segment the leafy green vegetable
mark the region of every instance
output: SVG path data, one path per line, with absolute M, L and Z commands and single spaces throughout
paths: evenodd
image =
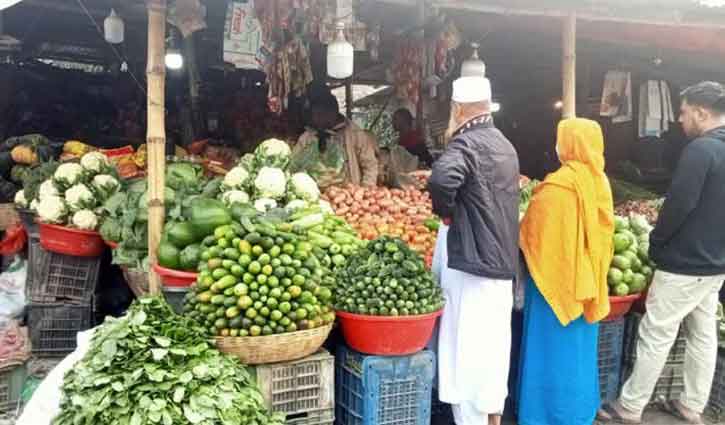
M 193 321 L 175 314 L 167 303 L 160 298 L 149 297 L 135 301 L 126 316 L 119 319 L 108 318 L 105 323 L 96 330 L 87 353 L 65 376 L 60 414 L 53 420 L 52 425 L 92 424 L 97 425 L 144 425 L 148 424 L 179 425 L 191 424 L 208 425 L 235 425 L 239 424 L 282 425 L 285 419 L 280 415 L 268 413 L 261 395 L 249 373 L 236 359 L 222 354 L 209 345 L 200 327 Z
M 23 182 L 23 186 L 25 197 L 29 202 L 38 198 L 38 193 L 40 185 L 45 181 L 53 176 L 60 163 L 53 161 L 49 161 L 40 164 L 32 168 L 30 173 L 28 173 L 27 177 Z

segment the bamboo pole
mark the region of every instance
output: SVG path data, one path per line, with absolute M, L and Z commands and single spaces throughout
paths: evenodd
M 563 94 L 562 99 L 563 105 L 562 112 L 563 118 L 572 118 L 576 116 L 576 14 L 572 11 L 564 20 L 562 35 L 562 82 Z
M 157 264 L 157 251 L 163 227 L 165 214 L 163 201 L 164 195 L 165 146 L 166 142 L 165 127 L 165 37 L 166 15 L 166 0 L 148 0 L 148 52 L 147 75 L 147 137 L 148 159 L 148 189 L 149 193 L 148 234 L 149 264 Z M 161 287 L 159 276 L 154 272 L 150 272 L 149 276 L 150 294 L 159 294 Z

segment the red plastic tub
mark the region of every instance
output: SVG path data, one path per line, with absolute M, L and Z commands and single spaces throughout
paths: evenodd
M 399 356 L 412 354 L 421 351 L 431 338 L 436 320 L 442 314 L 442 310 L 430 314 L 411 316 L 374 316 L 354 314 L 340 311 L 336 312 L 341 324 L 343 335 L 347 343 L 352 349 L 365 354 L 389 356 Z
M 62 226 L 44 223 L 39 223 L 40 244 L 45 250 L 61 254 L 80 257 L 96 257 L 101 255 L 106 246 L 99 233 L 94 231 L 80 230 Z
M 631 309 L 634 303 L 642 297 L 642 294 L 632 294 L 634 295 L 620 296 L 609 296 L 610 304 L 610 312 L 608 316 L 603 321 L 612 321 L 620 318 L 627 314 Z
M 153 267 L 154 271 L 160 276 L 163 284 L 167 287 L 183 288 L 191 286 L 197 279 L 197 273 L 181 271 L 167 268 L 155 264 Z

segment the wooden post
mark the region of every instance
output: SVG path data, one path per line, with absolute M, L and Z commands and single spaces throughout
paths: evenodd
M 353 79 L 351 76 L 345 83 L 345 90 L 346 112 L 346 116 L 348 119 L 352 119 L 352 115 L 354 99 L 353 92 Z
M 562 35 L 562 80 L 563 94 L 562 98 L 563 104 L 562 112 L 563 118 L 572 118 L 576 116 L 576 14 L 572 11 L 564 20 Z
M 164 223 L 165 212 L 163 203 L 164 193 L 165 145 L 166 141 L 165 126 L 165 45 L 166 7 L 166 0 L 148 0 L 148 52 L 147 75 L 147 118 L 148 182 L 149 201 L 148 212 L 148 246 L 149 264 L 153 265 L 157 263 L 157 251 Z M 149 275 L 149 288 L 152 295 L 159 294 L 161 289 L 160 278 L 153 270 Z

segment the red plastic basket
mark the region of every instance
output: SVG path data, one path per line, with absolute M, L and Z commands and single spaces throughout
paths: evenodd
M 610 312 L 608 316 L 603 321 L 612 321 L 620 318 L 627 314 L 631 309 L 634 303 L 642 297 L 642 294 L 632 294 L 634 295 L 620 296 L 609 296 L 610 306 Z
M 45 250 L 61 254 L 83 257 L 95 257 L 101 255 L 106 245 L 98 232 L 75 229 L 67 227 L 44 223 L 39 223 L 40 243 Z
M 422 350 L 431 338 L 436 320 L 442 314 L 442 310 L 430 314 L 411 316 L 377 316 L 361 315 L 338 311 L 336 316 L 340 318 L 343 335 L 347 343 L 352 349 L 365 354 L 389 356 L 397 356 L 413 354 Z
M 156 264 L 153 267 L 154 271 L 160 276 L 164 286 L 180 288 L 181 287 L 190 287 L 197 279 L 197 273 L 191 272 L 180 271 L 163 267 Z

